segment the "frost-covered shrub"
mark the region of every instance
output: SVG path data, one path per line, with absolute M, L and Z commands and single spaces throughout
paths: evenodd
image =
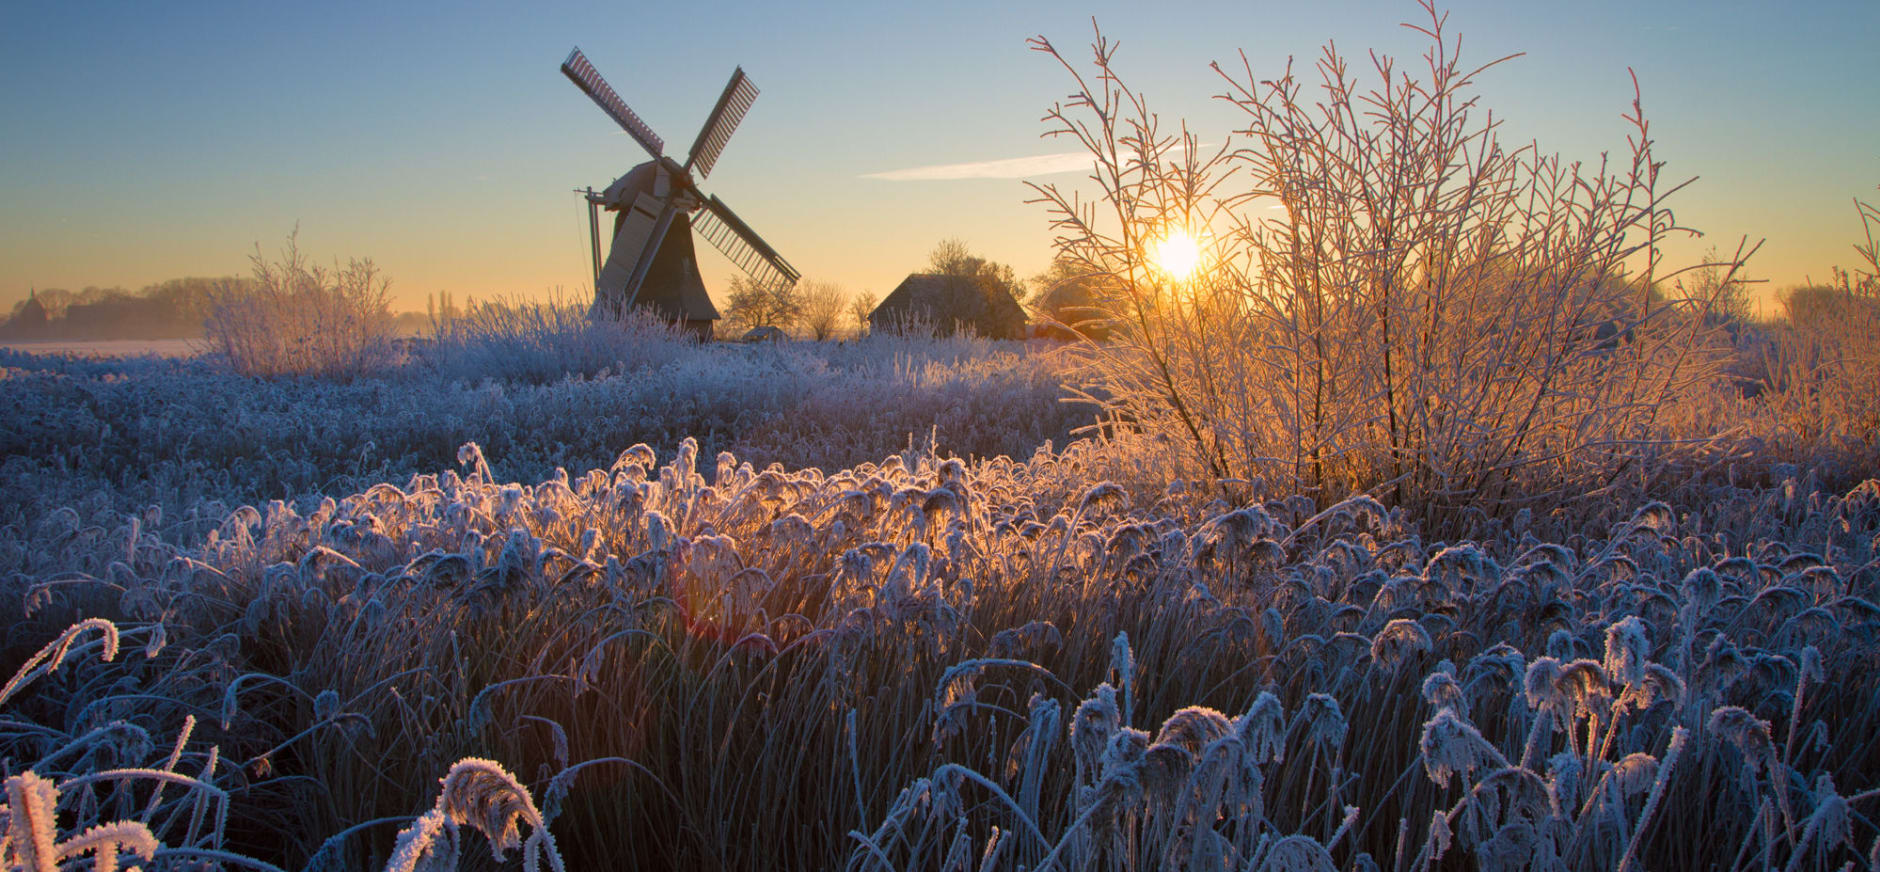
M 1304 493 L 1327 499 L 1368 491 L 1438 523 L 1465 509 L 1505 518 L 1526 507 L 1605 500 L 1615 484 L 1645 481 L 1682 445 L 1712 434 L 1678 432 L 1660 415 L 1712 381 L 1716 357 L 1703 299 L 1667 303 L 1649 290 L 1666 275 L 1657 248 L 1677 228 L 1665 203 L 1680 185 L 1665 182 L 1640 102 L 1631 104 L 1628 152 L 1593 167 L 1501 141 L 1474 88 L 1480 70 L 1465 65 L 1442 12 L 1424 2 L 1425 65 L 1400 64 L 1379 53 L 1358 64 L 1327 46 L 1315 87 L 1284 71 L 1219 66 L 1227 101 L 1245 114 L 1233 140 L 1203 148 L 1200 133 L 1169 130 L 1116 70 L 1114 46 L 1098 36 L 1093 70 L 1066 61 L 1042 36 L 1033 45 L 1062 63 L 1074 80 L 1073 98 L 1048 112 L 1049 134 L 1072 138 L 1092 155 L 1099 191 L 1093 198 L 1049 184 L 1034 186 L 1058 233 L 1060 259 L 1116 289 L 1102 303 L 1116 331 L 1110 342 L 1088 345 L 1087 360 L 1118 423 L 1167 437 L 1232 499 Z M 1175 234 L 1200 238 L 1203 265 L 1190 276 L 1173 276 L 1153 259 L 1160 240 Z M 1739 252 L 1716 287 L 1731 287 Z
M 237 373 L 251 377 L 306 376 L 352 378 L 384 368 L 394 360 L 389 284 L 370 259 L 351 259 L 345 267 L 325 267 L 311 262 L 297 247 L 297 231 L 289 236 L 278 261 L 271 261 L 258 249 L 251 255 L 252 281 L 230 283 L 212 295 L 209 314 L 203 326 L 205 344 Z

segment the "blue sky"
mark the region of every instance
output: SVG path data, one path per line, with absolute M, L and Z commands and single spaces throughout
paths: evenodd
M 1167 119 L 1188 117 L 1206 141 L 1220 141 L 1235 123 L 1207 62 L 1247 52 L 1257 73 L 1276 73 L 1290 54 L 1306 69 L 1329 37 L 1354 56 L 1372 47 L 1412 56 L 1422 45 L 1397 23 L 1421 15 L 1414 3 L 1349 0 L 1323 3 L 1025 3 L 893 4 L 597 3 L 479 4 L 13 3 L 0 42 L 0 95 L 9 133 L 0 175 L 0 305 L 9 306 L 32 286 L 141 285 L 176 276 L 240 273 L 255 242 L 271 250 L 298 222 L 302 247 L 321 257 L 371 255 L 392 277 L 401 308 L 418 308 L 433 290 L 464 296 L 585 294 L 588 281 L 584 213 L 571 188 L 604 184 L 642 158 L 637 148 L 557 71 L 576 44 L 677 153 L 688 144 L 733 67 L 741 63 L 763 91 L 704 188 L 722 197 L 804 273 L 857 290 L 887 291 L 946 236 L 1030 275 L 1050 258 L 1047 220 L 1017 179 L 891 180 L 894 171 L 1061 153 L 1067 145 L 1040 139 L 1042 112 L 1070 88 L 1061 70 L 1024 46 L 1037 33 L 1082 58 L 1093 16 L 1122 47 L 1118 64 Z M 1872 91 L 1879 69 L 1880 3 L 1671 2 L 1501 3 L 1473 0 L 1451 7 L 1451 24 L 1472 59 L 1527 52 L 1483 78 L 1482 98 L 1505 122 L 1504 137 L 1586 160 L 1623 147 L 1633 66 L 1669 173 L 1701 180 L 1674 202 L 1680 220 L 1710 233 L 1683 253 L 1733 246 L 1740 235 L 1769 238 L 1750 272 L 1782 287 L 1849 261 L 1858 230 L 1850 200 L 1880 184 L 1880 112 Z M 708 255 L 707 280 L 720 287 L 732 267 Z M 1042 178 L 1074 185 L 1075 173 Z

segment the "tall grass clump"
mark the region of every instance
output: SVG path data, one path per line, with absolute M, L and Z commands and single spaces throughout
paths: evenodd
M 351 258 L 344 267 L 318 265 L 298 248 L 297 230 L 289 235 L 276 261 L 268 259 L 257 245 L 251 257 L 251 281 L 226 283 L 213 294 L 203 331 L 208 350 L 224 357 L 231 368 L 242 375 L 268 377 L 299 375 L 350 378 L 381 369 L 394 358 L 388 281 L 369 258 Z
M 642 309 L 616 319 L 594 319 L 587 304 L 557 298 L 546 302 L 496 300 L 474 305 L 459 314 L 438 321 L 435 326 L 436 345 L 428 355 L 437 372 L 446 378 L 474 383 L 488 379 L 544 385 L 571 376 L 596 376 L 604 371 L 625 372 L 672 362 L 693 344 L 670 323 Z
M 1667 277 L 1659 247 L 1681 228 L 1666 203 L 1682 185 L 1667 182 L 1636 93 L 1628 115 L 1628 149 L 1592 167 L 1499 139 L 1499 121 L 1472 92 L 1478 75 L 1506 59 L 1465 67 L 1443 13 L 1425 1 L 1425 22 L 1405 25 L 1428 40 L 1415 70 L 1375 51 L 1361 69 L 1329 45 L 1317 63 L 1318 87 L 1311 90 L 1289 67 L 1268 79 L 1243 58 L 1239 68 L 1214 66 L 1245 123 L 1225 145 L 1205 150 L 1187 127 L 1171 133 L 1115 69 L 1115 46 L 1097 35 L 1092 69 L 1068 61 L 1042 36 L 1032 46 L 1061 62 L 1075 83 L 1073 96 L 1047 113 L 1048 135 L 1071 137 L 1091 153 L 1100 196 L 1092 200 L 1050 184 L 1032 186 L 1051 214 L 1061 258 L 1116 289 L 1106 302 L 1116 340 L 1088 349 L 1098 388 L 1118 422 L 1172 437 L 1232 499 L 1298 492 L 1331 499 L 1362 491 L 1408 506 L 1434 520 L 1465 511 L 1501 516 L 1649 482 L 1677 443 L 1665 411 L 1712 377 L 1715 363 L 1704 298 L 1666 302 L 1652 289 Z M 1151 255 L 1161 240 L 1183 232 L 1199 240 L 1204 264 L 1188 279 L 1166 273 Z M 1730 287 L 1745 250 L 1726 262 L 1719 287 Z

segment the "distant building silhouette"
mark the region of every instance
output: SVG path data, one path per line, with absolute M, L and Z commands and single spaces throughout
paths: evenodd
M 996 283 L 967 276 L 932 274 L 911 274 L 884 299 L 869 316 L 871 331 L 885 332 L 930 331 L 936 335 L 951 335 L 965 328 L 984 338 L 1021 339 L 1025 334 L 1027 320 L 1024 311 L 1010 291 Z
M 29 290 L 29 299 L 20 306 L 6 324 L 9 333 L 20 336 L 36 335 L 45 332 L 49 321 L 48 313 L 36 296 L 36 287 Z

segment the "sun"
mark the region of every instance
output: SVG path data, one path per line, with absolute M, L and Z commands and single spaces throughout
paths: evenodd
M 1194 273 L 1201 260 L 1200 246 L 1195 237 L 1184 229 L 1174 227 L 1153 243 L 1152 256 L 1156 266 L 1176 281 L 1185 281 Z

